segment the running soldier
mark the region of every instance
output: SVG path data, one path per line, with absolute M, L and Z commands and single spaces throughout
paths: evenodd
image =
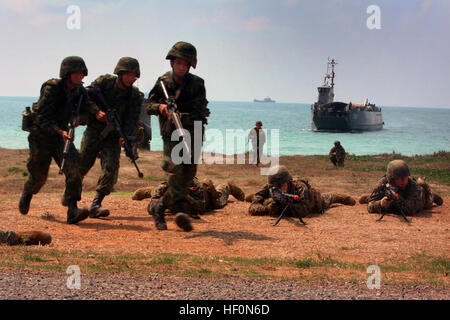
M 197 159 L 202 150 L 194 150 L 194 141 L 198 141 L 197 146 L 201 145 L 203 139 L 204 127 L 207 123 L 207 118 L 210 112 L 207 106 L 206 92 L 203 79 L 188 72 L 191 67 L 196 68 L 197 62 L 197 50 L 192 44 L 184 42 L 177 42 L 170 50 L 165 58 L 170 61 L 172 70 L 159 77 L 155 85 L 150 92 L 146 109 L 148 114 L 157 115 L 159 119 L 160 131 L 163 141 L 163 159 L 162 166 L 163 170 L 169 173 L 168 188 L 163 197 L 156 203 L 148 208 L 149 213 L 153 216 L 156 228 L 165 231 L 167 227 L 164 216 L 165 208 L 173 208 L 174 212 L 178 212 L 176 221 L 189 228 L 190 223 L 188 214 L 194 214 L 189 206 L 187 201 L 188 189 L 192 182 L 197 170 Z M 178 112 L 183 128 L 189 132 L 189 147 L 191 154 L 187 157 L 189 161 L 179 163 L 175 163 L 171 157 L 172 151 L 180 142 L 170 140 L 175 129 L 171 112 L 169 111 L 165 95 L 160 82 L 161 80 L 167 89 L 168 95 L 173 98 L 178 108 Z M 200 122 L 202 131 L 198 136 L 194 135 L 194 125 L 196 121 Z
M 101 153 L 101 166 L 102 172 L 97 184 L 96 193 L 89 211 L 89 217 L 94 218 L 107 217 L 110 213 L 108 209 L 102 207 L 102 202 L 105 196 L 109 195 L 117 182 L 119 169 L 121 148 L 124 143 L 117 130 L 108 130 L 107 106 L 103 105 L 99 95 L 103 96 L 104 100 L 110 108 L 114 109 L 119 119 L 122 130 L 131 142 L 136 135 L 143 94 L 133 84 L 140 76 L 140 70 L 138 61 L 130 57 L 122 57 L 118 62 L 114 70 L 115 76 L 108 74 L 100 76 L 87 87 L 90 96 L 100 108 L 89 120 L 81 144 L 81 151 L 80 171 L 83 178 L 94 164 L 99 153 Z
M 52 157 L 60 168 L 62 166 L 64 142 L 69 138 L 68 131 L 69 120 L 76 115 L 77 103 L 81 100 L 79 123 L 85 122 L 89 115 L 93 115 L 98 111 L 98 107 L 89 100 L 82 84 L 82 79 L 89 74 L 83 58 L 75 56 L 69 56 L 62 61 L 60 69 L 60 78 L 47 80 L 41 87 L 39 101 L 33 105 L 32 122 L 27 129 L 30 133 L 28 137 L 29 145 L 29 157 L 27 163 L 29 177 L 24 186 L 23 192 L 19 202 L 19 212 L 26 215 L 29 210 L 32 195 L 37 194 L 46 182 Z M 68 206 L 67 223 L 74 224 L 87 218 L 89 213 L 88 209 L 78 209 L 77 202 L 81 199 L 82 179 L 77 167 L 80 156 L 72 142 L 66 160 L 63 172 L 65 176 L 65 189 L 61 204 Z

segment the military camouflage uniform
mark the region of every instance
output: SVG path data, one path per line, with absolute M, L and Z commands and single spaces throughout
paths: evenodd
M 395 202 L 391 202 L 388 208 L 381 207 L 381 199 L 386 195 L 383 191 L 383 187 L 387 184 L 389 184 L 389 180 L 384 176 L 379 182 L 377 187 L 373 191 L 369 199 L 368 206 L 368 213 L 377 213 L 390 212 L 399 214 L 401 209 L 405 215 L 410 216 L 415 214 L 424 209 L 424 202 L 422 198 L 422 190 L 415 180 L 409 178 L 407 187 L 404 189 L 398 189 L 398 193 L 400 197 L 400 201 L 396 203 Z
M 105 138 L 101 134 L 107 124 L 99 121 L 93 116 L 89 120 L 82 139 L 80 153 L 81 151 L 80 171 L 83 177 L 84 177 L 93 165 L 99 152 L 101 152 L 101 164 L 102 172 L 97 184 L 96 191 L 104 196 L 110 194 L 118 178 L 119 164 L 121 148 L 119 144 L 119 133 L 113 129 Z M 100 90 L 109 106 L 117 111 L 124 134 L 130 137 L 136 134 L 138 120 L 143 94 L 134 86 L 125 90 L 118 88 L 116 81 L 117 77 L 109 74 L 98 77 L 86 90 Z M 101 110 L 106 112 L 105 107 L 98 104 Z
M 345 150 L 341 145 L 339 141 L 337 141 L 333 144 L 336 145 L 329 151 L 330 160 L 334 165 L 335 166 L 339 166 L 343 167 L 346 154 Z
M 83 88 L 76 86 L 71 91 L 67 87 L 67 82 L 72 72 L 81 71 L 87 76 L 87 69 L 82 58 L 73 56 L 64 59 L 61 64 L 60 79 L 50 79 L 41 86 L 39 101 L 33 104 L 33 124 L 28 129 L 30 133 L 28 137 L 29 145 L 29 157 L 27 161 L 27 166 L 29 174 L 28 179 L 25 184 L 19 204 L 19 211 L 27 215 L 32 195 L 38 193 L 47 180 L 48 173 L 52 158 L 61 167 L 63 156 L 64 141 L 58 130 L 68 131 L 68 124 L 75 112 L 80 95 L 84 95 L 80 108 L 79 118 L 81 123 L 85 123 L 86 119 L 97 112 L 97 106 L 91 102 Z M 68 223 L 75 223 L 83 219 L 84 211 L 77 208 L 76 204 L 81 198 L 82 180 L 77 167 L 79 160 L 79 153 L 71 143 L 64 170 L 66 186 L 63 197 L 63 204 L 69 206 L 68 217 Z
M 269 176 L 269 183 L 264 186 L 260 191 L 256 193 L 249 208 L 249 214 L 256 216 L 268 215 L 275 216 L 279 216 L 285 207 L 274 195 L 284 183 L 288 183 L 288 188 L 285 192 L 292 195 L 299 195 L 299 200 L 294 200 L 285 212 L 285 216 L 298 217 L 302 218 L 313 213 L 322 213 L 334 203 L 340 203 L 348 205 L 353 205 L 357 202 L 348 195 L 328 193 L 323 194 L 318 190 L 314 188 L 305 180 L 294 180 L 285 167 L 281 166 L 274 169 L 275 174 Z
M 0 230 L 0 244 L 5 243 L 9 245 L 40 245 L 38 244 L 45 245 L 51 243 L 51 235 L 47 233 L 39 231 L 20 232 L 8 231 L 4 231 Z
M 243 201 L 245 196 L 242 190 L 232 183 L 221 183 L 216 188 L 211 180 L 207 180 L 199 181 L 198 179 L 194 179 L 188 189 L 187 202 L 191 213 L 200 214 L 225 207 L 227 203 L 230 194 L 234 196 L 238 201 Z M 151 192 L 151 199 L 149 203 L 149 207 L 154 206 L 164 195 L 168 189 L 168 182 L 163 182 Z M 177 212 L 177 208 L 172 205 L 167 208 L 173 212 Z
M 189 73 L 185 77 L 185 86 L 176 99 L 178 110 L 181 114 L 180 118 L 184 129 L 189 131 L 191 139 L 191 164 L 183 163 L 175 165 L 171 159 L 171 154 L 172 150 L 179 142 L 175 141 L 171 141 L 171 136 L 175 128 L 174 124 L 169 121 L 167 117 L 164 117 L 159 114 L 159 104 L 165 104 L 165 97 L 158 81 L 162 80 L 166 86 L 169 96 L 175 96 L 178 88 L 180 87 L 173 78 L 172 72 L 168 72 L 159 78 L 149 95 L 149 101 L 147 105 L 147 112 L 151 115 L 158 115 L 159 119 L 160 131 L 163 141 L 163 161 L 162 166 L 163 170 L 169 173 L 168 185 L 168 189 L 163 198 L 164 205 L 168 207 L 171 206 L 177 207 L 179 211 L 183 211 L 187 195 L 187 188 L 191 183 L 196 174 L 197 166 L 194 162 L 194 121 L 199 121 L 203 124 L 201 142 L 203 139 L 203 131 L 210 113 L 207 104 L 206 94 L 203 80 L 199 77 Z
M 389 212 L 399 214 L 403 213 L 408 216 L 411 216 L 419 212 L 424 209 L 428 209 L 432 208 L 433 204 L 442 205 L 443 201 L 441 197 L 431 191 L 431 189 L 424 179 L 419 178 L 417 181 L 410 177 L 410 173 L 408 165 L 402 160 L 393 160 L 388 164 L 386 174 L 379 182 L 377 187 L 373 191 L 368 200 L 368 213 L 387 213 Z M 396 188 L 395 181 L 396 178 L 404 178 L 408 176 L 408 181 L 405 188 L 397 188 L 398 200 L 390 202 L 389 206 L 385 208 L 381 206 L 381 200 L 386 196 L 385 189 L 387 184 Z

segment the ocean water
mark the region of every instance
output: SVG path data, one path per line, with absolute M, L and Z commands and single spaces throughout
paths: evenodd
M 227 154 L 247 151 L 249 146 L 232 138 L 231 134 L 241 133 L 244 137 L 254 125 L 256 120 L 261 120 L 267 135 L 267 142 L 264 153 L 273 154 L 278 150 L 279 155 L 292 155 L 296 154 L 311 155 L 328 154 L 335 140 L 339 140 L 347 152 L 358 155 L 370 155 L 384 153 L 401 153 L 406 155 L 427 154 L 442 150 L 450 152 L 450 109 L 444 108 L 410 107 L 382 107 L 383 119 L 385 123 L 382 131 L 355 133 L 317 132 L 311 131 L 311 123 L 310 104 L 292 103 L 268 103 L 210 101 L 208 106 L 211 112 L 206 128 L 205 143 L 203 148 L 204 152 L 217 152 Z M 27 137 L 28 133 L 21 130 L 22 111 L 38 98 L 35 97 L 0 97 L 0 148 L 23 149 L 28 148 Z M 159 132 L 158 118 L 152 116 L 152 137 L 151 146 L 152 150 L 162 151 L 162 142 Z M 77 127 L 75 145 L 79 147 L 84 127 Z

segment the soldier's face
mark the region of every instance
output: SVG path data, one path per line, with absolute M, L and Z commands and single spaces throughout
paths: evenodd
M 137 80 L 137 77 L 135 73 L 133 72 L 124 72 L 122 75 L 122 81 L 127 87 L 131 87 L 136 80 Z
M 179 58 L 175 58 L 173 61 L 172 66 L 173 72 L 180 77 L 184 77 L 188 72 L 190 68 L 190 64 L 186 60 Z
M 83 72 L 80 70 L 81 71 L 72 72 L 70 75 L 71 82 L 76 85 L 80 85 L 81 84 L 84 77 L 85 77 Z
M 397 187 L 401 189 L 405 189 L 408 183 L 408 177 L 404 177 L 402 178 L 396 178 L 394 179 L 394 183 Z

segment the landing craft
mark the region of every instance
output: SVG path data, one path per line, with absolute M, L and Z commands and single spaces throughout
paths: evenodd
M 316 131 L 318 130 L 331 131 L 369 131 L 382 130 L 384 123 L 382 117 L 381 108 L 377 107 L 373 104 L 369 103 L 367 98 L 364 104 L 360 104 L 349 102 L 334 102 L 334 82 L 335 74 L 334 69 L 337 62 L 333 59 L 328 59 L 327 72 L 322 86 L 318 87 L 318 101 L 311 106 L 312 122 L 312 129 Z M 331 75 L 329 72 L 331 66 Z

